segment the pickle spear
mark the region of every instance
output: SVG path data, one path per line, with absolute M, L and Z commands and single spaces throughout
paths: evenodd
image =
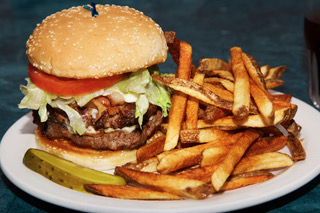
M 126 181 L 122 177 L 109 174 L 88 168 L 81 166 L 52 154 L 41 150 L 35 149 L 28 149 L 24 156 L 23 161 L 24 165 L 30 169 L 42 175 L 52 181 L 56 183 L 69 188 L 75 190 L 82 192 L 87 192 L 84 188 L 84 184 L 105 184 L 122 185 L 126 185 Z

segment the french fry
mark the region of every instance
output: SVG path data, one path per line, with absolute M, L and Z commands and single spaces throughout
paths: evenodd
M 267 124 L 270 125 L 274 123 L 274 116 L 275 118 L 274 112 L 275 114 L 274 109 L 272 101 L 270 100 L 268 96 L 265 92 L 265 88 L 264 90 L 260 89 L 265 85 L 258 86 L 255 82 L 251 82 L 250 87 L 250 93 L 254 100 L 254 101 L 256 104 L 260 113 L 264 119 Z
M 270 94 L 268 89 L 284 84 L 281 78 L 287 66 L 281 66 L 272 68 L 268 65 L 260 67 L 257 61 L 251 56 L 243 52 L 240 47 L 234 47 L 230 49 L 231 57 L 227 63 L 219 59 L 213 58 L 205 58 L 200 60 L 200 65 L 197 70 L 192 63 L 192 47 L 184 41 L 179 42 L 174 32 L 166 32 L 166 38 L 170 53 L 178 67 L 176 75 L 162 76 L 155 74 L 152 79 L 175 90 L 172 100 L 172 107 L 169 113 L 169 122 L 161 124 L 162 134 L 156 133 L 144 146 L 137 150 L 137 161 L 131 162 L 115 169 L 115 174 L 124 177 L 129 185 L 138 185 L 156 191 L 146 192 L 142 190 L 130 187 L 126 187 L 123 191 L 129 198 L 123 197 L 126 199 L 155 199 L 180 199 L 184 197 L 195 199 L 203 199 L 216 192 L 236 189 L 268 180 L 275 176 L 269 171 L 283 169 L 293 165 L 295 160 L 302 160 L 306 158 L 306 154 L 300 141 L 297 137 L 302 129 L 295 121 L 294 117 L 297 111 L 297 105 L 290 103 L 292 96 L 288 94 Z M 106 196 L 122 196 L 120 192 L 107 189 Z M 287 145 L 292 155 L 277 152 Z M 103 193 L 104 186 L 99 186 L 95 193 Z M 289 136 L 285 136 L 280 125 L 286 129 Z M 162 192 L 169 193 L 168 195 L 157 194 Z
M 147 138 L 146 144 L 148 144 L 152 142 L 156 139 L 164 135 L 164 133 L 158 130 L 148 139 Z
M 266 84 L 266 88 L 268 89 L 272 89 L 276 87 L 278 87 L 284 84 L 284 81 L 280 79 L 267 79 L 265 80 Z
M 225 156 L 229 150 L 231 148 L 224 146 L 216 146 L 218 147 L 214 147 L 206 149 L 202 152 L 202 156 L 200 164 L 201 167 L 204 167 L 213 164 L 219 163 Z
M 277 110 L 285 108 L 292 108 L 292 104 L 287 102 L 281 101 L 279 101 L 274 99 L 272 100 L 274 107 L 274 109 Z
M 232 172 L 233 175 L 235 175 L 247 172 L 263 170 L 279 168 L 293 166 L 294 162 L 289 155 L 283 153 L 277 152 L 270 152 L 257 155 L 242 158 L 238 164 L 236 166 Z
M 217 58 L 203 58 L 199 60 L 199 65 L 198 70 L 203 71 L 207 76 L 211 76 L 215 74 L 212 74 L 212 71 L 217 70 L 222 70 L 231 71 L 231 65 L 222 60 Z
M 192 55 L 192 49 L 191 45 L 186 42 L 182 41 L 180 43 L 180 51 L 179 60 L 179 64 L 178 68 L 176 72 L 176 78 L 185 79 L 185 80 L 189 80 L 191 75 Z
M 250 76 L 253 81 L 263 92 L 267 92 L 265 81 L 262 73 L 260 70 L 260 66 L 256 60 L 251 55 L 244 53 L 242 53 L 242 59 L 245 66 Z
M 223 99 L 229 101 L 229 102 L 233 102 L 234 96 L 233 98 L 233 93 L 232 93 L 224 88 L 218 85 L 208 84 L 210 83 L 204 83 L 204 87 L 210 90 L 217 95 Z
M 274 169 L 291 166 L 294 164 L 293 160 L 287 155 L 283 153 L 275 152 L 270 153 L 265 153 L 260 155 L 256 155 L 249 157 L 243 157 L 237 164 L 231 172 L 230 177 L 251 172 L 258 172 L 262 170 Z M 177 177 L 193 179 L 202 181 L 208 183 L 211 181 L 211 177 L 214 172 L 216 172 L 218 167 L 220 166 L 221 162 L 212 164 L 199 168 L 189 170 L 176 174 Z
M 213 84 L 220 83 L 224 88 L 233 93 L 234 89 L 234 83 L 232 81 L 225 79 L 216 77 L 213 77 L 209 78 L 205 78 L 204 81 L 205 83 L 209 83 Z
M 179 134 L 183 120 L 185 113 L 186 104 L 187 100 L 187 96 L 183 93 L 179 91 L 176 91 L 172 98 L 172 106 L 169 112 L 169 119 L 165 143 L 163 148 L 165 151 L 173 149 L 177 146 L 179 137 Z
M 239 122 L 234 119 L 234 116 L 230 116 L 224 117 L 214 121 L 202 120 L 198 120 L 198 128 L 207 128 L 209 127 L 214 128 L 218 128 L 224 130 L 231 130 L 251 127 L 260 128 L 268 126 L 265 122 L 264 119 L 261 115 L 250 115 L 247 120 L 243 122 Z M 275 125 L 289 118 L 289 117 L 291 113 L 291 108 L 281 108 L 283 109 L 276 110 L 275 113 L 275 117 L 274 121 L 272 125 Z
M 230 149 L 230 150 L 222 161 L 218 163 L 218 166 L 211 176 L 211 182 L 213 186 L 216 191 L 219 191 L 225 182 L 232 172 L 234 168 L 241 159 L 247 149 L 259 136 L 259 135 L 256 131 L 249 129 L 248 128 L 238 140 Z
M 301 160 L 305 160 L 306 156 L 306 153 L 300 141 L 296 136 L 292 135 L 289 134 L 287 142 L 287 145 L 289 149 L 293 160 L 297 161 Z
M 256 172 L 251 172 L 240 174 L 235 176 L 231 176 L 225 183 L 220 190 L 221 191 L 225 191 L 237 189 L 243 187 L 254 184 L 269 180 L 270 179 L 274 177 L 274 176 L 272 173 L 264 171 L 254 171 Z
M 180 196 L 186 197 L 194 199 L 203 199 L 207 197 L 214 192 L 213 188 L 208 184 L 201 181 L 177 177 L 169 175 L 158 174 L 154 173 L 144 172 L 128 169 L 120 167 L 115 167 L 115 174 L 121 176 L 129 183 L 137 184 L 137 183 L 147 187 L 153 189 L 170 193 Z
M 267 79 L 278 79 L 282 77 L 284 73 L 287 68 L 287 66 L 283 65 L 282 66 L 274 67 L 275 68 L 270 68 L 268 73 L 266 77 L 264 78 Z
M 127 164 L 122 165 L 122 167 L 135 170 L 150 172 L 157 172 L 157 165 L 159 162 L 157 158 L 155 157 L 153 157 L 148 159 L 138 163 L 139 162 L 132 161 L 134 162 L 125 163 Z
M 181 200 L 182 198 L 174 194 L 169 193 L 165 192 L 162 192 L 149 189 L 135 187 L 123 186 L 112 185 L 102 184 L 85 184 L 84 187 L 87 191 L 92 193 L 109 197 L 124 199 L 143 200 Z
M 266 127 L 263 127 L 258 130 L 260 130 L 265 134 L 267 134 L 269 136 L 283 136 L 283 134 L 280 129 L 279 129 L 275 126 L 270 126 Z
M 206 103 L 226 109 L 231 110 L 232 108 L 233 103 L 225 100 L 221 98 L 208 89 L 195 83 L 191 81 L 187 81 L 183 79 L 176 78 L 172 78 L 158 75 L 153 75 L 152 78 L 156 81 L 166 86 L 173 88 L 174 90 L 183 92 L 183 93 L 196 98 Z
M 297 137 L 300 134 L 302 127 L 296 123 L 294 119 L 292 119 L 281 123 L 281 124 L 287 131 L 289 133 L 292 135 Z
M 214 141 L 207 143 L 199 145 L 181 149 L 179 149 L 171 153 L 162 155 L 164 154 L 157 155 L 158 161 L 159 159 L 159 163 L 157 166 L 157 171 L 163 174 L 168 174 L 172 172 L 177 170 L 195 165 L 199 163 L 201 158 L 201 154 L 203 150 L 211 147 L 220 146 L 229 146 L 237 141 L 238 139 L 242 134 L 234 134 L 229 137 L 225 138 L 220 138 Z
M 175 148 L 178 144 L 179 134 L 185 113 L 187 98 L 186 94 L 176 90 L 172 98 L 172 107 L 169 112 L 169 120 L 166 138 L 164 146 L 164 150 L 170 150 Z M 180 48 L 179 65 L 176 74 L 176 78 L 182 79 L 189 80 L 191 75 L 192 55 L 192 47 L 188 43 L 181 41 L 180 44 Z
M 196 129 L 197 127 L 198 114 L 199 106 L 199 100 L 193 97 L 191 97 L 189 96 L 187 101 L 186 112 L 186 129 Z M 203 82 L 205 75 L 199 72 L 196 72 L 193 79 L 194 82 L 200 85 L 203 85 Z
M 261 66 L 260 69 L 261 72 L 264 78 L 267 76 L 270 69 L 270 65 L 263 65 L 265 66 Z
M 163 151 L 166 137 L 167 136 L 163 135 L 159 137 L 154 139 L 153 141 L 149 143 L 144 146 L 140 147 L 137 151 L 136 156 L 137 154 L 137 161 L 140 162 L 144 161 L 150 158 L 155 156 Z
M 249 77 L 242 60 L 242 52 L 241 48 L 237 47 L 230 48 L 232 64 L 232 69 L 234 76 L 235 80 L 234 85 L 235 83 L 234 90 L 234 98 L 232 111 L 235 117 L 235 119 L 242 120 L 246 119 L 247 118 L 249 114 L 250 98 L 250 86 Z
M 180 49 L 180 43 L 177 37 L 175 32 L 171 31 L 166 31 L 165 33 L 166 43 L 167 41 L 168 50 L 173 59 L 174 62 L 178 65 L 179 65 Z
M 282 136 L 271 136 L 266 138 L 262 138 L 253 143 L 248 149 L 245 154 L 246 157 L 260 154 L 277 151 L 281 149 L 286 145 L 288 139 L 286 136 L 280 135 Z
M 211 177 L 213 173 L 217 168 L 218 167 L 218 163 L 214 164 L 202 167 L 188 170 L 186 170 L 180 173 L 175 174 L 174 176 L 182 178 L 192 179 L 201 181 L 206 183 L 210 183 L 211 181 Z
M 290 110 L 286 118 L 281 122 L 285 122 L 293 119 L 297 111 L 298 107 L 296 104 L 293 104 L 281 101 L 277 101 L 273 100 L 273 102 L 272 100 L 274 108 L 276 111 L 281 110 L 287 108 L 291 109 Z
M 205 117 L 202 119 L 213 121 L 222 118 L 231 114 L 231 111 L 229 110 L 224 109 L 211 105 L 207 105 L 203 116 Z
M 200 59 L 199 62 L 200 65 L 198 69 L 203 71 L 208 70 L 226 70 L 231 71 L 231 65 L 220 59 L 216 58 L 202 58 L 204 59 Z
M 217 58 L 204 58 L 199 60 L 199 65 L 198 70 L 203 71 L 207 74 L 207 72 L 210 76 L 210 71 L 215 70 L 222 70 L 231 71 L 231 65 L 222 60 Z
M 217 77 L 234 82 L 234 77 L 232 72 L 227 70 L 211 70 L 210 72 L 206 72 L 204 71 L 206 75 L 206 76 L 213 77 Z
M 216 140 L 218 139 L 227 137 L 233 135 L 233 133 L 217 129 L 208 128 L 206 129 L 186 130 L 181 130 L 180 133 L 180 139 L 181 143 L 205 143 Z
M 272 100 L 285 102 L 289 103 L 291 101 L 292 97 L 292 95 L 288 94 L 272 94 Z
M 290 120 L 294 119 L 294 115 L 295 116 L 298 109 L 298 106 L 295 104 L 290 104 L 290 116 L 286 119 L 284 121 Z

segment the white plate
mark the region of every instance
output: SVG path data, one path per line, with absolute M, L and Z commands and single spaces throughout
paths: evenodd
M 82 193 L 63 187 L 52 182 L 40 175 L 30 170 L 23 165 L 22 160 L 24 154 L 28 148 L 35 147 L 34 131 L 35 127 L 32 123 L 31 113 L 24 116 L 11 126 L 2 139 L 0 149 L 0 161 L 3 172 L 13 183 L 26 192 L 38 198 L 54 204 L 76 210 L 95 212 L 169 212 L 214 212 L 229 211 L 248 207 L 266 202 L 275 199 L 293 191 L 304 185 L 317 176 L 320 172 L 320 157 L 319 153 L 320 147 L 319 138 L 318 140 L 320 125 L 320 113 L 309 105 L 297 99 L 293 98 L 292 102 L 299 106 L 298 112 L 295 119 L 302 127 L 301 138 L 305 138 L 303 144 L 307 154 L 307 159 L 297 163 L 290 168 L 279 173 L 272 179 L 265 182 L 239 189 L 215 195 L 205 200 L 160 201 L 137 201 L 116 199 Z

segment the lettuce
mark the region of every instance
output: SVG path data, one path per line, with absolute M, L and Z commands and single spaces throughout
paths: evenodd
M 165 86 L 156 82 L 152 80 L 152 74 L 160 74 L 159 67 L 155 65 L 146 69 L 141 69 L 138 71 L 131 74 L 130 77 L 112 86 L 107 90 L 112 90 L 117 91 L 124 95 L 125 97 L 129 95 L 133 95 L 138 98 L 131 100 L 125 100 L 128 102 L 136 102 L 136 112 L 135 117 L 138 118 L 139 124 L 141 127 L 142 123 L 143 116 L 149 107 L 149 102 L 162 108 L 163 115 L 166 116 L 168 115 L 168 110 L 171 106 L 170 94 Z
M 162 108 L 163 115 L 168 116 L 168 110 L 171 106 L 170 95 L 166 87 L 152 80 L 152 74 L 160 74 L 158 67 L 156 65 L 145 69 L 141 69 L 133 73 L 128 77 L 109 88 L 100 90 L 95 92 L 79 96 L 59 96 L 42 90 L 32 83 L 28 77 L 26 86 L 22 85 L 20 87 L 21 92 L 25 95 L 18 106 L 20 108 L 26 108 L 36 110 L 38 111 L 41 122 L 45 122 L 48 118 L 47 105 L 58 108 L 66 112 L 69 119 L 70 128 L 69 131 L 73 133 L 84 134 L 87 130 L 86 126 L 79 113 L 68 105 L 75 102 L 81 107 L 84 106 L 92 99 L 101 95 L 105 96 L 115 91 L 119 92 L 123 95 L 126 102 L 136 102 L 136 111 L 135 116 L 138 120 L 140 128 L 143 122 L 143 117 L 149 107 L 149 102 Z

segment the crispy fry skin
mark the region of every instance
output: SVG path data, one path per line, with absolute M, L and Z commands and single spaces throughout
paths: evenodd
M 222 60 L 217 58 L 204 58 L 199 60 L 199 64 L 198 70 L 203 71 L 206 75 L 210 76 L 211 72 L 211 71 L 216 70 L 224 70 L 231 71 L 231 65 Z
M 274 123 L 275 113 L 272 101 L 269 98 L 265 91 L 260 88 L 263 86 L 259 87 L 255 82 L 252 81 L 250 84 L 250 93 L 254 100 L 258 108 L 260 113 L 263 117 L 265 122 L 269 125 L 273 124 Z
M 245 66 L 251 78 L 255 83 L 262 91 L 267 92 L 267 91 L 264 78 L 263 75 L 260 70 L 260 66 L 256 60 L 251 55 L 244 53 L 242 53 L 242 59 Z
M 286 129 L 288 133 L 292 135 L 297 137 L 300 134 L 302 127 L 296 123 L 294 119 L 292 119 L 281 123 L 282 126 Z
M 177 37 L 175 32 L 171 31 L 166 31 L 165 33 L 166 43 L 167 41 L 168 50 L 173 59 L 174 62 L 178 65 L 179 65 L 180 49 L 180 43 Z
M 191 45 L 186 42 L 182 41 L 180 43 L 180 49 L 179 64 L 178 68 L 176 72 L 176 78 L 180 78 L 182 79 L 189 80 L 191 75 L 192 56 L 192 49 Z
M 229 110 L 224 109 L 211 105 L 207 105 L 205 110 L 204 113 L 203 118 L 204 120 L 208 120 L 213 121 L 229 115 L 231 114 L 231 111 Z
M 233 175 L 242 174 L 240 173 L 255 171 L 271 169 L 280 168 L 285 167 L 292 166 L 294 163 L 290 156 L 286 154 L 278 152 L 267 152 L 269 153 L 265 153 L 248 157 L 245 157 L 241 159 L 232 172 Z
M 223 99 L 229 101 L 229 102 L 233 102 L 234 97 L 232 93 L 224 88 L 218 85 L 208 84 L 210 83 L 204 83 L 204 87 L 210 90 L 217 95 Z
M 211 176 L 211 181 L 213 186 L 216 191 L 219 191 L 225 182 L 232 172 L 234 168 L 241 159 L 247 149 L 259 136 L 259 135 L 256 131 L 249 129 L 248 128 L 238 140 L 230 149 L 226 156 L 225 157 L 222 161 L 218 163 L 218 166 Z
M 144 172 L 128 169 L 120 167 L 115 167 L 115 174 L 121 176 L 129 183 L 140 184 L 149 188 L 170 193 L 175 194 L 179 196 L 188 197 L 194 199 L 203 199 L 207 197 L 214 192 L 212 186 L 201 181 L 177 177 L 169 175 L 158 174 L 154 173 Z
M 205 77 L 204 82 L 208 83 L 212 83 L 212 84 L 216 83 L 220 83 L 222 85 L 229 91 L 233 93 L 234 91 L 234 83 L 232 81 L 225 79 L 216 77 L 212 77 L 210 78 L 206 78 Z
M 235 119 L 242 120 L 246 119 L 247 118 L 249 114 L 250 98 L 250 86 L 249 77 L 242 60 L 242 52 L 241 48 L 237 47 L 233 47 L 230 49 L 231 55 L 232 65 L 232 69 L 234 76 L 235 79 L 233 108 L 232 109 Z
M 257 115 L 250 115 L 247 120 L 243 122 L 238 122 L 235 118 L 234 120 L 234 116 L 230 116 L 224 117 L 214 121 L 202 120 L 198 120 L 198 128 L 207 128 L 209 127 L 214 128 L 218 128 L 224 130 L 229 130 L 246 128 L 251 127 L 260 128 L 268 126 L 265 122 L 263 117 L 259 114 Z M 291 108 L 282 108 L 275 111 L 275 117 L 273 125 L 280 123 L 285 120 L 288 119 L 291 113 Z
M 272 94 L 272 100 L 280 101 L 289 103 L 291 101 L 292 97 L 292 95 L 290 94 Z
M 185 115 L 185 111 L 187 99 L 187 95 L 177 90 L 172 97 L 172 107 L 169 112 L 169 120 L 166 139 L 165 141 L 164 150 L 170 150 L 175 148 L 178 144 L 179 134 L 183 120 Z M 176 74 L 176 78 L 188 80 L 190 79 L 191 72 L 192 58 L 192 47 L 187 43 L 181 40 L 180 45 L 180 52 L 179 65 Z
M 149 172 L 157 172 L 157 165 L 159 162 L 157 158 L 155 157 L 153 157 L 148 159 L 138 163 L 139 162 L 130 162 L 124 165 L 122 165 L 122 167 L 130 169 L 142 171 Z
M 206 76 L 213 77 L 218 77 L 223 79 L 228 80 L 232 82 L 234 82 L 234 77 L 232 72 L 227 70 L 211 70 L 210 73 L 206 72 Z
M 272 89 L 276 87 L 280 86 L 284 84 L 284 81 L 280 79 L 266 79 L 266 85 L 267 89 Z
M 251 145 L 248 149 L 245 154 L 246 157 L 269 152 L 277 151 L 281 149 L 285 146 L 288 139 L 286 136 L 280 135 L 282 136 L 271 136 L 267 138 L 263 138 L 258 140 Z
M 221 191 L 225 191 L 232 190 L 250 185 L 262 182 L 270 179 L 275 176 L 271 173 L 269 172 L 265 172 L 260 171 L 256 172 L 250 172 L 234 176 L 232 176 L 228 179 L 220 190 Z
M 266 79 L 278 79 L 282 77 L 287 68 L 287 66 L 283 65 L 282 66 L 274 67 L 275 68 L 270 68 L 268 74 L 265 78 Z
M 186 130 L 181 130 L 180 133 L 180 139 L 181 143 L 205 143 L 219 139 L 224 137 L 228 137 L 233 135 L 233 133 L 218 129 L 206 128 L 206 129 Z
M 214 171 L 217 169 L 218 165 L 217 163 L 215 164 L 214 164 L 198 168 L 184 171 L 184 172 L 176 174 L 174 176 L 182 178 L 193 179 L 205 182 L 206 183 L 210 183 L 211 181 L 211 177 Z
M 217 106 L 222 108 L 225 109 L 231 110 L 232 108 L 232 102 L 227 101 L 221 98 L 208 89 L 195 83 L 191 81 L 187 81 L 182 79 L 176 78 L 166 77 L 158 75 L 153 75 L 152 78 L 156 81 L 162 84 L 172 88 L 178 91 L 180 91 L 190 96 L 197 98 L 201 101 L 205 102 L 205 103 Z
M 186 129 L 196 129 L 197 127 L 198 114 L 199 106 L 199 100 L 193 97 L 188 96 L 187 104 L 186 109 Z M 194 82 L 200 85 L 203 85 L 203 82 L 205 75 L 199 72 L 196 72 L 193 79 Z
M 174 194 L 169 193 L 165 192 L 162 192 L 149 189 L 135 187 L 123 186 L 110 185 L 102 184 L 86 184 L 84 186 L 86 190 L 92 193 L 109 197 L 124 199 L 143 200 L 181 200 L 182 198 Z
M 306 156 L 306 153 L 300 141 L 297 137 L 293 135 L 290 135 L 288 136 L 287 145 L 291 153 L 292 159 L 295 160 L 299 161 L 300 160 L 305 160 Z
M 165 141 L 166 137 L 167 136 L 163 135 L 155 139 L 151 142 L 141 147 L 137 150 L 137 161 L 140 162 L 144 161 L 150 158 L 155 156 L 163 151 Z
M 265 134 L 267 134 L 269 136 L 283 136 L 283 134 L 280 129 L 279 129 L 275 126 L 270 126 L 266 127 L 263 127 L 258 130 L 260 130 Z

